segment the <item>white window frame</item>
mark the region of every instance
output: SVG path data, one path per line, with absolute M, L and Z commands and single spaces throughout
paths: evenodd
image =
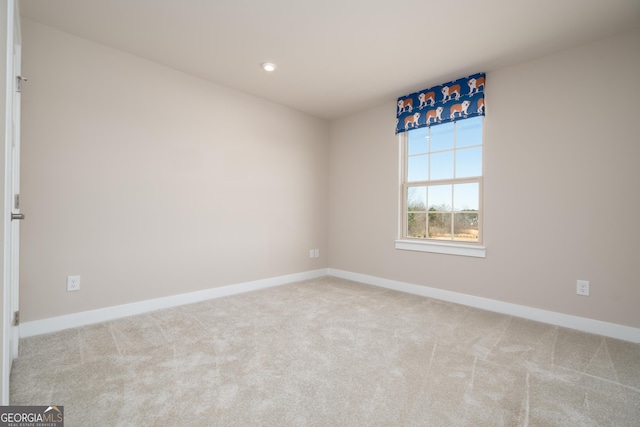
M 486 248 L 483 244 L 483 226 L 484 222 L 483 197 L 483 176 L 470 178 L 458 178 L 443 180 L 430 180 L 407 183 L 408 137 L 408 132 L 403 132 L 398 135 L 399 143 L 399 194 L 398 203 L 399 209 L 398 238 L 395 242 L 395 249 L 475 257 L 486 258 Z M 478 225 L 479 238 L 477 242 L 448 241 L 437 239 L 406 237 L 407 228 L 406 219 L 406 206 L 407 188 L 415 186 L 423 186 L 449 184 L 458 184 L 477 181 L 479 188 Z M 482 173 L 484 176 L 484 125 L 483 128 L 483 140 Z

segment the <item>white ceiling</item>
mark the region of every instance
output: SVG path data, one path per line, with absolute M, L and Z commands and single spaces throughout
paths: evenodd
M 374 106 L 402 95 L 476 72 L 489 71 L 640 26 L 640 0 L 271 0 L 19 0 L 23 17 L 105 44 L 190 74 L 324 118 L 330 119 Z M 275 62 L 279 69 L 268 75 L 258 66 L 265 61 Z

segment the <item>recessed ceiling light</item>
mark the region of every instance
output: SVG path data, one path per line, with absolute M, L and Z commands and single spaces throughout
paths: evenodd
M 276 69 L 276 65 L 272 63 L 268 62 L 266 62 L 261 65 L 261 66 L 265 71 L 270 72 L 274 71 Z

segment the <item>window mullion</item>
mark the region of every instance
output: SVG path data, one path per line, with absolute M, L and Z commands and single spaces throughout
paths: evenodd
M 428 205 L 429 207 L 428 190 L 428 186 L 425 186 L 424 190 L 425 192 L 425 221 L 425 225 L 424 223 L 425 229 L 425 238 L 428 238 L 429 234 L 429 215 L 428 217 L 429 210 Z
M 454 190 L 455 186 L 455 183 L 451 183 L 451 200 L 452 202 L 450 218 L 451 224 L 450 230 L 451 236 L 451 241 L 455 240 L 454 228 L 455 220 L 455 194 Z M 453 166 L 454 168 L 453 175 L 454 181 L 457 177 L 457 123 L 458 122 L 454 121 L 453 132 L 453 152 L 454 162 Z
M 454 204 L 454 188 L 455 184 L 451 184 L 451 204 L 450 219 L 451 223 L 450 226 L 451 240 L 454 240 L 454 222 L 455 218 L 454 209 L 455 209 Z
M 428 127 L 427 148 L 427 154 L 428 158 L 427 165 L 427 177 L 430 182 L 431 178 L 431 131 L 431 127 Z
M 454 156 L 453 163 L 453 168 L 454 166 L 453 175 L 453 179 L 457 178 L 457 140 L 456 136 L 457 128 L 457 122 L 454 121 L 453 132 L 454 133 L 453 138 L 453 158 Z

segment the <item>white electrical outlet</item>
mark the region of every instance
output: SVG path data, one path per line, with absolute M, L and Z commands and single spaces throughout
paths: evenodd
M 589 296 L 589 281 L 581 280 L 577 280 L 577 288 L 576 292 L 578 295 Z
M 76 275 L 72 276 L 68 276 L 67 279 L 67 291 L 79 291 L 80 289 L 80 277 L 79 275 Z
M 309 252 L 309 258 L 314 258 L 314 249 L 310 249 Z
M 319 249 L 314 249 L 314 257 L 317 258 L 319 257 Z

